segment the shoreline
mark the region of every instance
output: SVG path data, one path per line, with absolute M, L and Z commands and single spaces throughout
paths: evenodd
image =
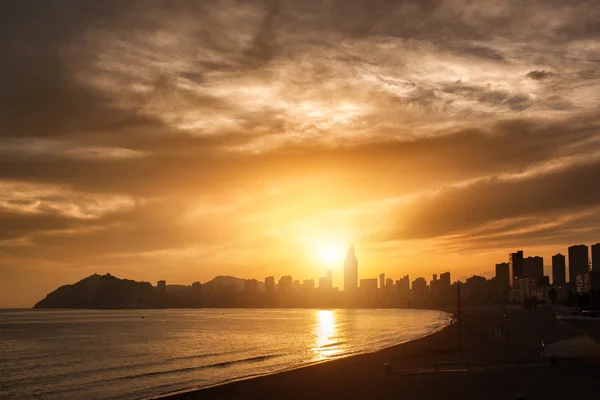
M 451 312 L 435 309 L 430 311 L 439 311 L 449 315 L 446 323 L 429 333 L 388 346 L 370 351 L 344 355 L 328 360 L 320 360 L 301 365 L 288 367 L 271 373 L 260 373 L 237 378 L 234 378 L 205 386 L 199 387 L 195 387 L 143 398 L 137 400 L 148 400 L 171 399 L 176 400 L 183 396 L 228 385 L 251 380 L 264 378 L 307 368 L 311 368 L 323 364 L 339 362 L 350 358 L 373 354 L 391 349 L 417 341 L 425 339 L 440 333 L 454 325 L 451 320 L 452 314 Z
M 432 332 L 385 347 L 370 351 L 346 355 L 330 360 L 321 360 L 293 367 L 290 367 L 270 373 L 252 375 L 228 380 L 202 387 L 196 387 L 144 398 L 139 400 L 156 400 L 163 399 L 175 400 L 196 398 L 194 396 L 200 396 L 205 392 L 225 387 L 231 385 L 277 376 L 298 371 L 316 368 L 322 365 L 339 363 L 348 360 L 377 354 L 395 349 L 397 351 L 400 347 L 414 344 L 419 347 L 422 346 L 427 347 L 429 343 L 422 342 L 437 336 L 441 336 L 440 339 L 444 338 L 448 335 L 447 331 L 457 325 L 451 322 L 452 313 L 445 310 L 434 309 L 433 311 L 438 311 L 443 312 L 448 315 L 448 320 L 444 325 L 439 327 Z
M 556 321 L 548 311 L 542 308 L 531 312 L 522 309 L 510 310 L 508 317 L 504 316 L 503 307 L 481 307 L 465 308 L 462 313 L 462 350 L 458 349 L 458 323 L 450 324 L 429 335 L 366 354 L 361 354 L 266 375 L 212 386 L 155 396 L 151 399 L 187 400 L 212 398 L 225 399 L 259 399 L 270 398 L 301 399 L 360 398 L 397 399 L 400 392 L 406 399 L 439 398 L 509 398 L 521 393 L 533 393 L 542 398 L 555 397 L 559 393 L 573 397 L 578 391 L 588 388 L 591 377 L 597 376 L 598 370 L 568 366 L 550 368 L 550 362 L 541 355 L 542 340 L 549 335 L 561 336 L 572 331 L 575 327 Z M 436 366 L 440 363 L 462 363 L 469 366 L 469 371 L 437 371 Z M 567 376 L 576 384 L 576 388 L 559 386 L 560 376 Z M 503 335 L 498 335 L 498 326 L 504 326 Z M 540 387 L 542 381 L 547 383 Z

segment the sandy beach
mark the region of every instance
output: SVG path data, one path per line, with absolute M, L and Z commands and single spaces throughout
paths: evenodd
M 556 319 L 549 310 L 531 312 L 520 309 L 510 310 L 506 316 L 500 307 L 481 307 L 463 310 L 461 350 L 458 344 L 458 324 L 453 324 L 432 335 L 369 354 L 359 355 L 275 374 L 167 396 L 171 400 L 204 399 L 208 398 L 233 399 L 285 398 L 290 399 L 375 398 L 399 398 L 410 399 L 437 398 L 466 399 L 470 398 L 503 399 L 514 398 L 519 393 L 529 398 L 563 399 L 587 396 L 600 390 L 600 382 L 596 379 L 600 371 L 600 362 L 559 361 L 554 368 L 541 353 L 543 340 L 556 342 L 583 334 L 581 329 L 573 325 Z M 443 369 L 452 367 L 449 363 L 464 362 L 471 370 L 459 371 L 436 371 L 436 364 Z M 392 371 L 385 369 L 387 363 Z

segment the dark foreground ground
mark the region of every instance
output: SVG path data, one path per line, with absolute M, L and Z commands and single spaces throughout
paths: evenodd
M 506 317 L 501 309 L 490 307 L 466 310 L 462 314 L 462 349 L 458 350 L 458 326 L 455 324 L 431 336 L 370 354 L 356 356 L 272 375 L 211 388 L 170 396 L 169 400 L 210 399 L 352 399 L 515 399 L 519 393 L 529 399 L 600 399 L 600 363 L 594 359 L 558 360 L 557 366 L 550 366 L 549 361 L 541 356 L 542 340 L 549 337 L 554 341 L 582 334 L 580 328 L 589 330 L 594 338 L 600 337 L 600 322 L 592 321 L 575 326 L 555 319 L 549 312 L 541 311 L 529 312 L 521 310 L 510 311 Z M 465 361 L 472 370 L 466 371 L 435 372 L 435 364 Z M 385 363 L 391 364 L 392 372 L 386 374 Z M 502 331 L 496 328 L 503 325 Z

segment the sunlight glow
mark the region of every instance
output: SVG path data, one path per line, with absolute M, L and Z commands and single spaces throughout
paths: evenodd
M 337 324 L 335 312 L 330 310 L 318 310 L 315 314 L 316 319 L 314 332 L 316 336 L 315 341 L 315 346 L 313 350 L 316 354 L 317 360 L 322 360 L 335 355 L 340 352 L 337 345 L 336 347 L 336 341 L 334 340 L 336 336 Z
M 298 240 L 304 249 L 308 258 L 320 268 L 333 269 L 341 266 L 347 250 L 348 237 L 348 232 L 340 230 L 336 231 L 312 233 L 310 228 L 305 228 L 299 237 Z
M 315 249 L 315 255 L 318 260 L 323 263 L 330 264 L 335 264 L 339 263 L 343 259 L 344 255 L 343 249 L 335 245 L 330 245 L 326 244 Z

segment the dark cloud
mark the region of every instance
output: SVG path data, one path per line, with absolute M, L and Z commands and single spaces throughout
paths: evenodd
M 90 2 L 62 1 L 41 4 L 29 1 L 7 1 L 0 6 L 0 45 L 3 49 L 4 61 L 0 66 L 0 76 L 2 80 L 2 90 L 0 94 L 0 123 L 3 127 L 0 135 L 18 137 L 30 136 L 41 137 L 80 134 L 89 131 L 98 132 L 116 130 L 124 126 L 147 128 L 153 124 L 148 118 L 130 113 L 124 113 L 108 104 L 108 99 L 103 95 L 83 87 L 77 83 L 74 74 L 85 63 L 85 59 L 92 56 L 93 49 L 86 49 L 75 57 L 66 57 L 68 41 L 84 32 L 88 26 L 98 24 L 116 15 L 122 8 L 108 2 Z
M 519 94 L 512 97 L 506 100 L 506 103 L 510 109 L 518 111 L 522 111 L 530 107 L 533 103 L 533 102 L 529 95 Z
M 482 46 L 458 46 L 450 48 L 458 54 L 464 56 L 470 56 L 480 58 L 486 60 L 501 62 L 499 61 L 505 61 L 505 55 L 500 51 L 496 49 L 490 47 Z
M 490 91 L 483 94 L 479 97 L 478 101 L 482 103 L 488 103 L 494 105 L 499 105 L 503 103 L 508 99 L 509 95 L 506 91 Z
M 25 238 L 29 235 L 44 232 L 73 228 L 79 225 L 79 221 L 59 214 L 38 214 L 16 213 L 0 209 L 0 240 L 10 240 L 14 239 Z
M 564 219 L 570 215 L 564 212 L 547 213 L 524 218 L 511 219 L 509 224 L 503 224 L 501 229 L 478 229 L 470 235 L 468 241 L 461 240 L 450 241 L 461 251 L 470 251 L 484 248 L 490 250 L 496 249 L 519 248 L 534 246 L 551 246 L 558 248 L 566 243 L 596 243 L 600 234 L 600 210 L 592 207 L 590 211 L 572 218 Z
M 565 111 L 573 109 L 574 107 L 573 103 L 570 100 L 562 98 L 559 96 L 551 96 L 548 100 L 548 106 L 552 109 Z
M 552 75 L 552 73 L 547 71 L 541 70 L 533 70 L 528 73 L 525 75 L 529 78 L 535 80 L 542 80 L 547 78 Z
M 352 144 L 345 147 L 329 148 L 303 145 L 260 154 L 215 153 L 214 148 L 226 143 L 233 143 L 244 138 L 205 138 L 179 137 L 150 140 L 142 149 L 154 151 L 152 155 L 146 157 L 106 160 L 65 158 L 58 155 L 8 155 L 0 159 L 0 178 L 63 185 L 86 191 L 149 196 L 160 196 L 166 194 L 221 194 L 229 191 L 234 180 L 238 189 L 253 190 L 269 182 L 277 183 L 295 179 L 325 176 L 335 179 L 350 175 L 380 189 L 376 192 L 391 194 L 401 189 L 392 182 L 400 181 L 404 192 L 456 180 L 471 179 L 480 175 L 497 174 L 507 171 L 519 171 L 552 157 L 570 155 L 564 152 L 571 146 L 597 136 L 597 126 L 587 118 L 578 118 L 560 123 L 543 124 L 524 121 L 504 122 L 485 130 L 465 130 L 442 136 L 421 139 Z M 372 182 L 372 174 L 378 174 L 378 182 Z
M 450 84 L 443 85 L 442 92 L 452 94 L 458 94 L 467 97 L 474 97 L 481 94 L 486 89 L 473 85 L 465 85 L 461 80 L 457 80 L 457 81 Z
M 453 233 L 464 232 L 487 223 L 511 218 L 540 215 L 559 212 L 566 214 L 596 206 L 600 201 L 600 191 L 594 183 L 600 171 L 600 163 L 596 162 L 591 164 L 586 164 L 555 173 L 544 174 L 526 179 L 489 179 L 459 188 L 441 189 L 434 197 L 421 199 L 412 210 L 410 215 L 402 225 L 397 234 L 406 238 L 420 238 L 441 236 Z
M 5 60 L 0 66 L 2 89 L 0 93 L 0 136 L 8 137 L 57 138 L 75 140 L 88 144 L 118 144 L 137 140 L 145 143 L 165 134 L 177 134 L 179 130 L 158 117 L 142 112 L 141 107 L 151 101 L 158 101 L 174 109 L 184 104 L 201 107 L 206 111 L 228 108 L 223 102 L 202 94 L 193 94 L 188 90 L 176 90 L 175 79 L 163 74 L 149 83 L 150 91 L 135 97 L 136 106 L 123 107 L 119 98 L 123 95 L 118 88 L 113 92 L 106 92 L 87 84 L 80 75 L 84 72 L 101 75 L 103 71 L 89 71 L 104 50 L 101 43 L 90 44 L 81 40 L 92 29 L 122 31 L 124 24 L 131 23 L 130 30 L 150 33 L 158 26 L 149 24 L 142 18 L 136 17 L 141 10 L 157 8 L 158 2 L 111 2 L 93 1 L 84 3 L 68 0 L 61 0 L 50 5 L 27 1 L 3 3 L 0 15 L 0 44 L 4 50 Z M 267 51 L 260 49 L 266 38 L 258 38 L 246 58 L 254 57 L 254 53 Z M 124 86 L 129 85 L 126 75 L 112 74 L 111 79 L 120 80 Z M 189 71 L 186 76 L 197 81 L 203 79 L 200 72 Z M 227 66 L 214 65 L 212 70 Z M 188 12 L 194 11 L 190 2 L 192 9 L 182 8 Z M 187 138 L 178 135 L 184 143 Z M 263 57 L 262 52 L 255 57 Z
M 2 249 L 7 256 L 41 260 L 48 259 L 72 262 L 84 261 L 90 254 L 108 256 L 112 255 L 135 256 L 141 253 L 182 249 L 202 245 L 223 243 L 224 240 L 232 240 L 237 233 L 237 229 L 232 231 L 233 225 L 226 221 L 219 221 L 219 216 L 215 213 L 210 213 L 194 218 L 194 224 L 190 225 L 182 215 L 185 210 L 193 209 L 194 202 L 170 198 L 165 200 L 146 203 L 136 203 L 134 207 L 122 210 L 110 211 L 96 218 L 80 218 L 61 214 L 54 209 L 34 214 L 28 214 L 4 211 L 0 212 L 0 238 L 5 240 L 26 239 L 28 244 L 24 245 L 17 243 L 5 245 Z
M 530 107 L 533 103 L 533 101 L 529 95 L 525 94 L 510 95 L 507 91 L 490 90 L 483 93 L 478 97 L 478 101 L 481 103 L 497 106 L 505 106 L 514 111 L 522 111 Z
M 267 9 L 265 15 L 262 20 L 256 33 L 251 48 L 247 51 L 247 55 L 253 59 L 259 60 L 260 63 L 264 63 L 269 61 L 274 58 L 276 43 L 276 30 L 274 24 L 276 24 L 280 13 L 280 0 L 270 0 L 272 1 L 267 1 L 265 5 Z

